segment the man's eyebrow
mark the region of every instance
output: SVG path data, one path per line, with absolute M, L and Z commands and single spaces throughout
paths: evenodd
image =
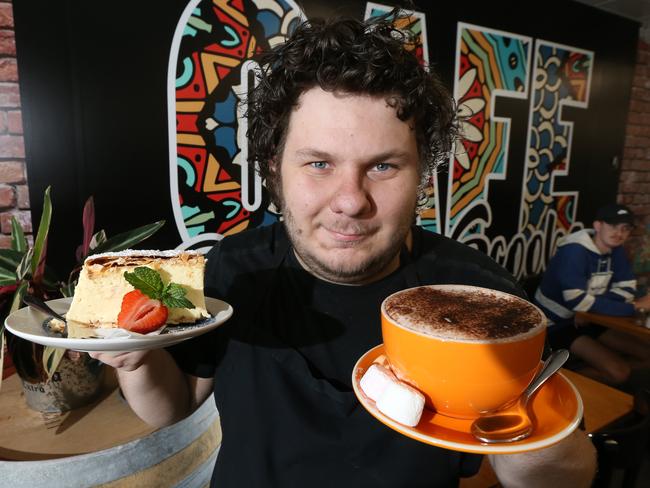
M 409 152 L 398 149 L 393 150 L 388 150 L 378 154 L 370 155 L 366 158 L 368 162 L 380 162 L 398 159 L 407 159 L 412 156 Z M 331 153 L 314 148 L 307 147 L 299 149 L 295 152 L 296 156 L 301 157 L 328 161 L 336 158 Z
M 412 154 L 406 151 L 399 149 L 389 150 L 379 154 L 371 156 L 372 161 L 378 162 L 383 161 L 388 161 L 396 159 L 400 160 L 401 159 L 407 159 L 413 156 Z
M 307 148 L 301 148 L 296 151 L 296 156 L 308 158 L 313 158 L 321 160 L 329 160 L 332 156 L 328 153 L 315 148 L 305 147 Z

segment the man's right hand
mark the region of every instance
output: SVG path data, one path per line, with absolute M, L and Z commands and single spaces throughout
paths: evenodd
M 646 294 L 645 296 L 638 298 L 633 301 L 633 303 L 635 310 L 641 310 L 646 312 L 650 312 L 650 294 Z
M 194 377 L 190 378 L 181 371 L 172 357 L 164 348 L 145 351 L 121 352 L 92 352 L 91 356 L 114 368 L 123 394 L 133 411 L 143 420 L 150 425 L 157 427 L 169 425 L 178 421 L 190 414 L 210 392 L 212 381 L 208 379 L 209 384 L 197 391 L 197 383 Z
M 142 365 L 150 351 L 146 350 L 140 350 L 142 351 L 124 352 L 90 352 L 89 355 L 105 364 L 122 371 L 130 372 L 134 371 Z

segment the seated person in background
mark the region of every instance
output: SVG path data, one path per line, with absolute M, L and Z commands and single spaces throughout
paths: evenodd
M 598 209 L 592 229 L 586 229 L 570 234 L 559 242 L 557 252 L 550 261 L 534 299 L 549 319 L 548 340 L 553 349 L 565 348 L 587 364 L 581 372 L 596 379 L 615 385 L 630 387 L 639 383 L 638 378 L 631 379 L 632 371 L 646 369 L 650 364 L 650 346 L 639 339 L 620 332 L 592 324 L 583 324 L 575 322 L 575 313 L 580 311 L 619 316 L 631 316 L 650 307 L 650 295 L 635 299 L 636 281 L 623 247 L 634 226 L 634 214 L 624 205 L 610 204 Z

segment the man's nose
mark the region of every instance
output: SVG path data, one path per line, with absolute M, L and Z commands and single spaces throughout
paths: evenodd
M 616 226 L 615 228 L 614 226 L 615 235 L 622 238 L 623 237 L 627 234 L 629 233 L 628 229 L 623 226 Z
M 330 209 L 335 213 L 341 213 L 347 216 L 356 216 L 366 214 L 372 207 L 372 201 L 370 193 L 362 176 L 354 174 L 348 174 L 346 175 L 341 175 L 334 193 L 330 201 Z

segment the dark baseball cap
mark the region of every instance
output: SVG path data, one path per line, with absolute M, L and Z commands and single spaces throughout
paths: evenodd
M 635 216 L 629 208 L 623 205 L 617 204 L 608 204 L 598 209 L 594 220 L 605 222 L 609 224 L 614 225 L 622 223 L 626 223 L 634 226 Z

